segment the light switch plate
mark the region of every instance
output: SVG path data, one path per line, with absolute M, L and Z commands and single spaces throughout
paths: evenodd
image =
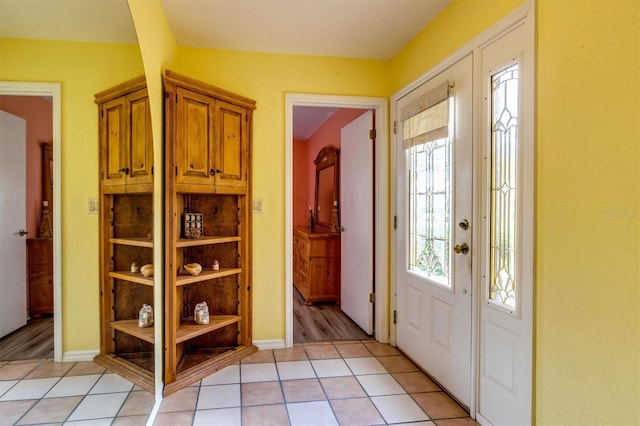
M 259 198 L 255 199 L 253 199 L 252 204 L 252 209 L 254 213 L 258 213 L 262 214 L 263 212 L 263 199 Z
M 99 211 L 98 199 L 94 198 L 89 198 L 87 202 L 87 214 L 92 215 L 98 215 Z

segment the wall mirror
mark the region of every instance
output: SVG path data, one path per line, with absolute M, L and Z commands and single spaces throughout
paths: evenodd
M 316 168 L 315 191 L 315 203 L 314 208 L 316 225 L 325 228 L 331 228 L 332 211 L 334 204 L 339 200 L 339 150 L 332 146 L 328 146 L 321 149 L 314 161 Z

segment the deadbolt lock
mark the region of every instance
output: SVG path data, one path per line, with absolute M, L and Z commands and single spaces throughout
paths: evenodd
M 466 255 L 469 251 L 469 247 L 467 243 L 463 243 L 454 246 L 454 251 L 459 254 L 461 253 Z
M 459 223 L 460 228 L 464 230 L 467 230 L 469 227 L 469 223 L 467 219 L 462 219 Z

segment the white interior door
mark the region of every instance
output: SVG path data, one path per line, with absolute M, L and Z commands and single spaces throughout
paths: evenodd
M 396 341 L 399 348 L 431 375 L 458 400 L 469 407 L 471 403 L 471 355 L 472 281 L 471 277 L 472 173 L 472 58 L 471 54 L 397 101 L 397 121 L 397 216 L 396 248 L 397 318 Z
M 0 283 L 0 338 L 26 324 L 27 320 L 26 283 L 26 243 L 25 236 L 20 234 L 20 230 L 25 228 L 26 210 L 26 120 L 0 110 L 0 268 L 1 272 Z
M 341 134 L 340 175 L 340 219 L 343 230 L 341 237 L 341 309 L 361 328 L 368 334 L 373 334 L 373 304 L 369 296 L 374 292 L 373 261 L 374 246 L 373 241 L 373 142 L 370 138 L 370 130 L 374 128 L 374 118 L 373 111 L 368 111 L 342 129 Z

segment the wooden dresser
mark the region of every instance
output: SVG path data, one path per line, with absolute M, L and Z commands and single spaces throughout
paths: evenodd
M 53 314 L 53 251 L 52 238 L 29 238 L 27 242 L 28 259 L 29 315 L 35 317 L 45 314 Z
M 293 276 L 294 284 L 304 299 L 307 305 L 321 301 L 332 301 L 340 304 L 341 287 L 340 283 L 341 253 L 340 235 L 331 233 L 325 229 L 316 227 L 311 231 L 306 227 L 294 227 L 293 246 Z

